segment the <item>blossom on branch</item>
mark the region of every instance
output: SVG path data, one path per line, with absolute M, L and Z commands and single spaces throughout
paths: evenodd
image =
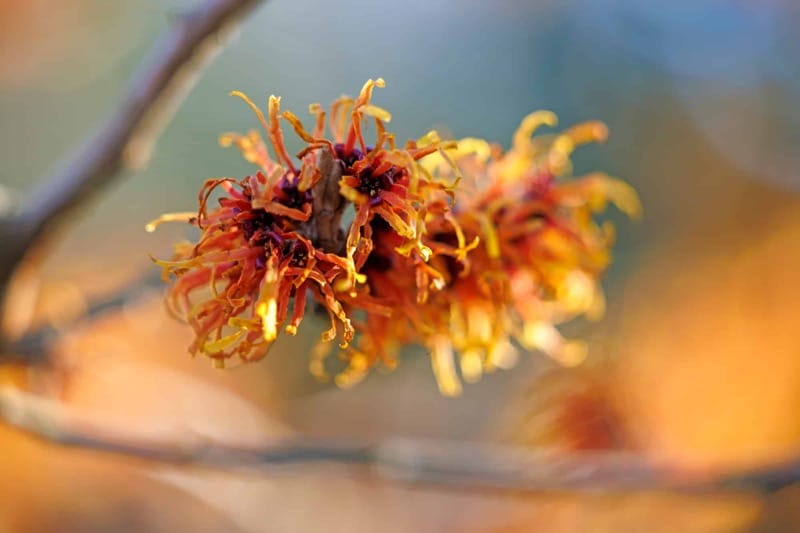
M 357 98 L 342 97 L 334 102 L 328 115 L 318 103 L 309 107 L 315 123 L 309 131 L 295 114 L 280 110 L 280 98 L 269 98 L 267 116 L 243 94 L 234 92 L 251 106 L 266 132 L 274 159 L 258 132 L 223 134 L 221 144 L 235 145 L 258 170 L 243 179 L 221 178 L 208 180 L 200 192 L 198 212 L 164 215 L 148 227 L 167 220 L 184 220 L 200 229 L 199 242 L 177 244 L 171 261 L 156 260 L 170 283 L 167 301 L 171 313 L 190 324 L 197 335 L 189 351 L 207 355 L 221 365 L 227 360 L 256 361 L 264 356 L 281 329 L 294 336 L 306 312 L 308 297 L 328 313 L 331 323 L 311 357 L 310 370 L 319 377 L 327 377 L 324 360 L 338 339 L 339 351 L 348 366 L 335 377 L 341 387 L 357 383 L 376 365 L 394 368 L 401 347 L 415 342 L 428 348 L 441 393 L 457 396 L 463 379 L 472 383 L 484 373 L 514 365 L 519 347 L 542 351 L 568 366 L 582 362 L 587 348 L 579 341 L 564 340 L 555 326 L 578 316 L 600 317 L 605 303 L 598 280 L 609 264 L 614 235 L 611 224 L 594 220 L 610 201 L 631 217 L 641 212 L 637 195 L 629 185 L 598 172 L 574 178 L 569 157 L 578 145 L 605 140 L 607 128 L 599 122 L 585 122 L 556 135 L 533 135 L 538 126 L 555 126 L 555 115 L 536 111 L 523 120 L 508 152 L 481 139 L 443 140 L 433 131 L 400 147 L 386 128 L 391 114 L 371 103 L 374 88 L 385 86 L 380 79 L 367 81 Z M 281 121 L 287 122 L 306 146 L 294 158 L 286 151 Z M 374 141 L 367 143 L 363 131 L 374 126 Z M 216 206 L 211 207 L 213 193 L 220 193 Z

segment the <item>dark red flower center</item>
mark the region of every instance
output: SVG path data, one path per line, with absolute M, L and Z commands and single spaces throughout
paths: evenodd
M 305 204 L 312 201 L 312 195 L 310 190 L 304 191 L 303 192 L 299 191 L 294 179 L 290 181 L 288 173 L 279 183 L 280 190 L 279 199 L 280 203 L 288 207 L 298 209 L 302 207 Z
M 267 237 L 267 233 L 271 231 L 274 220 L 274 216 L 263 209 L 252 209 L 237 215 L 239 225 L 246 239 L 253 244 L 265 244 Z
M 291 257 L 290 261 L 290 265 L 294 267 L 305 268 L 309 259 L 309 252 L 306 246 L 298 240 L 291 239 L 284 242 L 281 251 L 282 257 Z
M 349 171 L 354 163 L 364 158 L 364 154 L 358 148 L 354 148 L 349 152 L 345 152 L 345 145 L 341 143 L 334 144 L 334 149 L 336 153 L 336 157 L 344 163 L 345 167 L 345 173 L 350 173 Z
M 399 173 L 395 167 L 390 168 L 387 172 L 378 175 L 374 175 L 371 168 L 367 167 L 358 174 L 359 184 L 357 188 L 359 192 L 368 196 L 374 199 L 381 191 L 390 190 L 397 178 Z

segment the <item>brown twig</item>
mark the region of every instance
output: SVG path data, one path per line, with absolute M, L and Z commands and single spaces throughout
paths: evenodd
M 296 438 L 258 446 L 248 446 L 210 441 L 193 435 L 171 440 L 138 431 L 126 424 L 98 424 L 98 417 L 77 414 L 58 402 L 10 388 L 0 389 L 0 420 L 42 440 L 60 445 L 151 461 L 198 467 L 268 473 L 278 467 L 299 466 L 315 463 L 347 464 L 368 468 L 372 474 L 395 482 L 465 491 L 505 491 L 529 493 L 551 492 L 611 492 L 649 490 L 703 493 L 730 491 L 770 492 L 800 482 L 800 461 L 792 461 L 760 469 L 724 474 L 704 474 L 657 466 L 634 454 L 613 452 L 570 454 L 531 450 L 512 446 L 448 441 L 431 441 L 395 438 L 375 443 L 357 443 Z
M 176 17 L 174 24 L 159 40 L 149 56 L 131 82 L 126 96 L 109 119 L 68 162 L 40 184 L 13 214 L 0 221 L 0 246 L 3 251 L 0 261 L 0 301 L 5 311 L 13 302 L 8 290 L 13 275 L 22 268 L 36 270 L 45 244 L 67 217 L 124 171 L 140 168 L 149 160 L 157 137 L 194 84 L 199 73 L 220 49 L 238 22 L 263 0 L 207 0 L 204 4 L 185 14 Z M 0 332 L 0 346 L 7 340 Z
M 150 295 L 155 291 L 162 290 L 164 283 L 160 272 L 152 272 L 139 277 L 111 292 L 89 299 L 84 311 L 67 324 L 56 327 L 49 324 L 43 324 L 32 328 L 19 338 L 8 343 L 2 356 L 3 362 L 16 363 L 42 364 L 49 361 L 49 353 L 51 346 L 66 330 L 88 322 L 104 315 L 121 309 L 136 302 L 141 298 Z
M 578 457 L 531 452 L 512 447 L 441 441 L 421 441 L 405 439 L 391 439 L 377 443 L 357 443 L 296 439 L 267 444 L 261 447 L 242 446 L 205 440 L 192 435 L 170 441 L 161 435 L 153 435 L 114 421 L 98 424 L 98 417 L 78 414 L 56 401 L 10 388 L 0 389 L 0 420 L 50 443 L 163 463 L 262 472 L 282 466 L 298 466 L 311 463 L 335 463 L 369 467 L 373 474 L 398 482 L 439 486 L 451 486 L 460 490 L 612 490 L 652 488 L 659 477 L 655 469 L 629 454 L 608 454 Z

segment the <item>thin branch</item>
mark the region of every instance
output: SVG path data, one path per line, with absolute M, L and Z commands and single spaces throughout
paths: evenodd
M 160 272 L 153 272 L 139 277 L 109 293 L 90 299 L 84 312 L 69 323 L 56 327 L 47 324 L 36 327 L 27 332 L 20 338 L 8 343 L 2 358 L 2 362 L 40 364 L 49 362 L 51 345 L 63 335 L 65 330 L 98 318 L 104 315 L 135 303 L 141 298 L 163 288 L 163 280 Z
M 104 126 L 84 144 L 67 163 L 59 167 L 53 175 L 42 181 L 38 188 L 30 194 L 15 213 L 0 221 L 0 246 L 4 250 L 0 262 L 0 301 L 5 300 L 6 308 L 10 303 L 6 297 L 9 283 L 15 271 L 24 263 L 26 268 L 34 268 L 40 260 L 42 245 L 64 221 L 67 217 L 125 170 L 141 168 L 149 160 L 157 137 L 195 83 L 199 74 L 221 48 L 236 26 L 261 0 L 207 0 L 204 4 L 189 12 L 176 18 L 174 24 L 159 40 L 131 82 L 127 94 Z
M 800 481 L 800 460 L 765 468 L 719 475 L 702 474 L 654 465 L 636 454 L 614 452 L 570 454 L 531 450 L 512 446 L 450 441 L 430 441 L 394 438 L 375 443 L 360 443 L 313 440 L 298 438 L 257 447 L 215 442 L 189 435 L 179 440 L 170 440 L 132 429 L 129 425 L 99 425 L 96 418 L 74 413 L 58 402 L 10 388 L 0 389 L 0 420 L 42 440 L 55 444 L 162 463 L 267 474 L 279 467 L 300 466 L 316 463 L 333 463 L 367 467 L 371 474 L 395 482 L 468 491 L 559 492 L 610 492 L 652 490 L 698 493 L 713 493 L 725 491 L 774 491 Z
M 579 456 L 540 452 L 505 446 L 392 439 L 375 444 L 331 442 L 300 439 L 257 448 L 219 443 L 189 437 L 187 441 L 177 442 L 135 434 L 128 425 L 121 431 L 72 414 L 62 404 L 13 389 L 0 389 L 0 421 L 51 443 L 164 463 L 231 469 L 264 470 L 278 466 L 325 462 L 367 466 L 377 475 L 394 481 L 426 485 L 448 486 L 460 490 L 512 490 L 525 492 L 667 490 L 686 492 L 748 491 L 773 492 L 800 482 L 800 458 L 775 465 L 716 476 L 685 472 L 672 468 L 659 468 L 632 454 L 608 453 L 583 454 Z M 79 320 L 88 320 L 131 303 L 162 284 L 160 276 L 154 274 L 141 277 L 111 294 L 90 302 L 85 313 Z M 50 343 L 62 333 L 54 328 L 43 327 L 31 332 L 12 345 L 12 356 L 29 362 L 46 353 Z
M 424 441 L 393 439 L 375 444 L 316 441 L 300 439 L 269 444 L 263 447 L 241 446 L 209 441 L 189 436 L 176 443 L 126 426 L 98 425 L 95 417 L 73 413 L 58 402 L 10 388 L 0 389 L 0 420 L 39 438 L 57 444 L 164 463 L 242 470 L 265 471 L 273 467 L 324 462 L 368 466 L 379 476 L 406 483 L 442 485 L 455 485 L 467 489 L 561 490 L 606 487 L 611 489 L 651 487 L 655 471 L 648 465 L 627 455 L 609 454 L 600 458 L 582 459 L 562 457 L 551 454 L 537 454 L 511 447 L 468 444 L 462 442 Z

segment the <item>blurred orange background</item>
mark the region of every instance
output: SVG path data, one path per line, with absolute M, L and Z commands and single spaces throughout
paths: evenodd
M 55 396 L 72 411 L 93 420 L 164 436 L 194 434 L 233 442 L 256 443 L 294 434 L 371 439 L 399 437 L 438 438 L 579 449 L 611 447 L 703 470 L 723 470 L 780 461 L 800 453 L 800 344 L 795 307 L 800 295 L 800 163 L 797 159 L 800 80 L 795 34 L 800 14 L 793 2 L 679 2 L 659 7 L 634 0 L 545 2 L 412 2 L 389 4 L 269 1 L 245 22 L 238 37 L 204 75 L 166 131 L 147 170 L 118 182 L 81 214 L 53 249 L 41 281 L 36 319 L 64 329 L 56 352 L 67 371 L 59 376 L 7 368 L 3 378 Z M 263 363 L 222 372 L 186 354 L 191 333 L 164 314 L 156 291 L 89 323 L 73 322 L 92 295 L 106 294 L 153 268 L 146 254 L 164 255 L 183 230 L 175 226 L 147 236 L 143 224 L 163 212 L 193 208 L 198 187 L 206 177 L 247 174 L 248 166 L 235 154 L 215 146 L 218 133 L 256 125 L 248 109 L 225 95 L 234 88 L 264 100 L 269 93 L 281 94 L 288 109 L 357 91 L 365 78 L 386 77 L 388 88 L 375 95 L 378 104 L 391 110 L 399 139 L 436 127 L 460 136 L 477 135 L 506 143 L 523 114 L 542 107 L 557 112 L 565 125 L 594 117 L 610 125 L 610 143 L 578 152 L 576 173 L 600 168 L 631 182 L 641 194 L 646 216 L 642 223 L 619 222 L 616 260 L 605 283 L 610 308 L 602 322 L 569 324 L 564 332 L 591 341 L 592 353 L 584 369 L 560 370 L 540 354 L 528 354 L 514 370 L 487 376 L 457 400 L 440 398 L 424 354 L 411 348 L 397 372 L 373 375 L 352 391 L 317 383 L 307 374 L 307 355 L 322 327 L 309 320 L 297 338 L 283 338 Z M 46 445 L 0 425 L 4 453 L 0 463 L 0 531 L 315 531 L 792 531 L 799 519 L 800 492 L 792 487 L 770 495 L 748 493 L 688 495 L 662 493 L 506 495 L 414 488 L 361 477 L 346 467 L 301 468 L 272 477 L 166 466 Z M 25 193 L 114 108 L 133 70 L 172 16 L 194 2 L 0 0 L 0 192 L 12 198 Z

